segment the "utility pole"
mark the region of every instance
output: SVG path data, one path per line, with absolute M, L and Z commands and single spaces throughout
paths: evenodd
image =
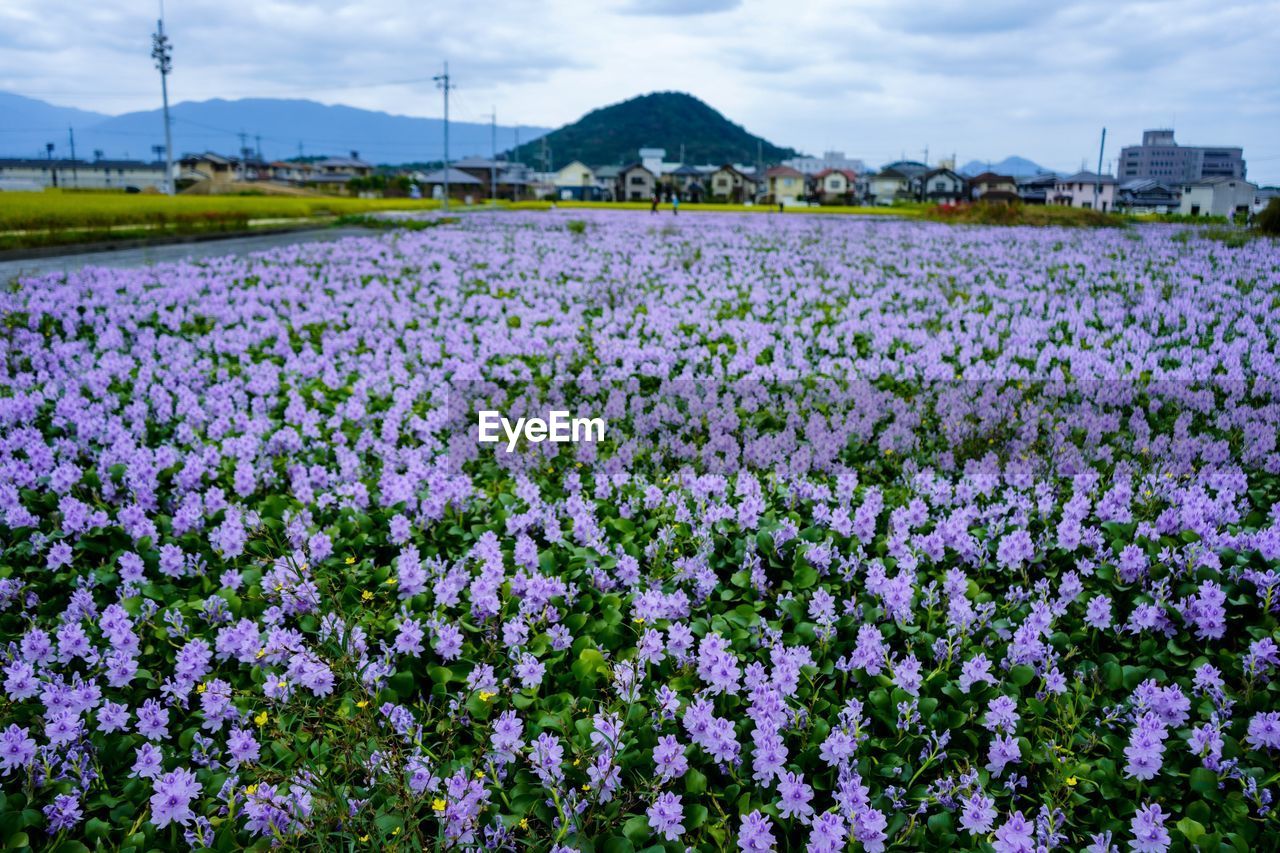
M 69 127 L 69 141 L 71 156 L 72 180 L 74 186 L 78 188 L 78 172 L 76 162 L 74 135 L 74 129 Z
M 52 187 L 56 188 L 58 186 L 56 169 L 53 164 L 52 153 L 55 147 L 54 143 L 50 142 L 46 144 L 46 153 L 49 166 L 49 170 L 51 178 Z
M 520 153 L 520 128 L 518 124 L 514 128 L 514 146 L 512 150 L 513 157 L 516 164 L 521 164 Z
M 680 161 L 681 165 L 684 165 L 685 159 L 685 144 L 682 142 L 680 145 Z
M 173 155 L 168 97 L 167 92 L 167 76 L 171 71 L 172 63 L 171 59 L 172 49 L 163 27 L 164 17 L 163 0 L 160 1 L 160 16 L 157 23 L 157 30 L 153 37 L 152 56 L 161 75 L 166 158 L 166 173 L 165 186 L 167 194 L 174 195 L 173 162 Z
M 447 212 L 449 201 L 449 92 L 451 88 L 450 76 L 448 70 L 448 64 L 445 60 L 442 74 L 436 75 L 433 79 L 437 86 L 443 91 L 444 114 L 443 137 L 444 148 L 443 167 L 443 184 L 444 194 L 441 208 Z
M 490 167 L 491 187 L 491 195 L 490 200 L 491 206 L 496 205 L 497 199 L 497 170 L 496 166 L 497 150 L 496 117 L 496 105 L 491 110 L 491 163 Z
M 249 149 L 247 147 L 247 138 L 248 134 L 243 130 L 238 133 L 240 142 L 239 157 L 239 164 L 240 180 L 244 181 L 247 175 L 246 170 L 246 162 Z
M 1101 175 L 1102 173 L 1103 155 L 1105 147 L 1106 133 L 1106 129 L 1104 126 L 1102 129 L 1098 161 L 1098 174 Z
M 927 143 L 923 150 L 924 159 L 924 163 L 927 167 L 929 164 L 929 147 Z
M 256 156 L 259 162 L 262 162 L 263 160 L 261 145 L 261 135 L 255 135 L 256 149 Z

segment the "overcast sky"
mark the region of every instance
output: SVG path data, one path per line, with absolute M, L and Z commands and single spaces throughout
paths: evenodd
M 1100 129 L 1108 127 L 1107 160 L 1149 127 L 1174 126 L 1182 144 L 1243 145 L 1252 180 L 1280 184 L 1280 0 L 799 0 L 428 0 L 169 0 L 166 18 L 175 46 L 171 94 L 175 101 L 256 96 L 302 97 L 417 116 L 440 116 L 440 96 L 429 80 L 447 58 L 456 83 L 453 116 L 481 121 L 494 104 L 501 122 L 553 126 L 574 120 L 590 109 L 654 90 L 687 90 L 768 140 L 815 153 L 836 148 L 876 166 L 898 157 L 957 155 L 960 162 L 1019 154 L 1058 170 L 1096 164 Z M 0 5 L 0 88 L 63 105 L 116 113 L 158 105 L 158 82 L 147 52 L 157 6 L 144 0 L 1 0 Z

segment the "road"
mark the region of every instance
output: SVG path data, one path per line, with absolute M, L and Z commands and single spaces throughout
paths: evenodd
M 71 272 L 87 266 L 116 267 L 131 267 L 200 258 L 230 255 L 242 255 L 294 244 L 329 241 L 351 236 L 370 236 L 377 232 L 354 227 L 350 228 L 330 228 L 275 234 L 128 249 L 82 253 L 0 262 L 0 283 L 7 283 L 23 276 L 62 272 Z

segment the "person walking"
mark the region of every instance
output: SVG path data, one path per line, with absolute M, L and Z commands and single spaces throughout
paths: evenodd
M 678 211 L 680 202 L 680 198 L 678 193 L 673 193 L 672 198 L 672 204 L 673 216 L 678 215 Z
M 652 198 L 651 207 L 651 214 L 657 214 L 660 201 L 660 196 L 659 191 L 655 188 Z

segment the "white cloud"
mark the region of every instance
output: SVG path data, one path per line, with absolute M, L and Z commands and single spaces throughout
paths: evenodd
M 1180 141 L 1243 145 L 1252 177 L 1280 183 L 1280 64 L 1271 61 L 1280 26 L 1272 0 L 1065 0 L 1051 5 L 1033 0 L 876 0 L 781 3 L 771 0 L 498 0 L 482 4 L 448 0 L 170 0 L 168 22 L 175 48 L 174 98 L 300 96 L 411 115 L 439 115 L 440 96 L 429 79 L 448 57 L 456 84 L 454 116 L 475 121 L 495 105 L 501 121 L 553 125 L 573 120 L 593 108 L 654 90 L 689 90 L 749 129 L 779 143 L 814 151 L 834 146 L 875 163 L 924 149 L 986 160 L 1019 153 L 1053 167 L 1070 168 L 1096 156 L 1098 131 L 1107 125 L 1110 157 L 1147 127 L 1175 123 Z M 148 5 L 124 0 L 6 0 L 0 7 L 0 88 L 82 108 L 116 112 L 155 106 L 158 86 L 148 53 L 154 13 Z

